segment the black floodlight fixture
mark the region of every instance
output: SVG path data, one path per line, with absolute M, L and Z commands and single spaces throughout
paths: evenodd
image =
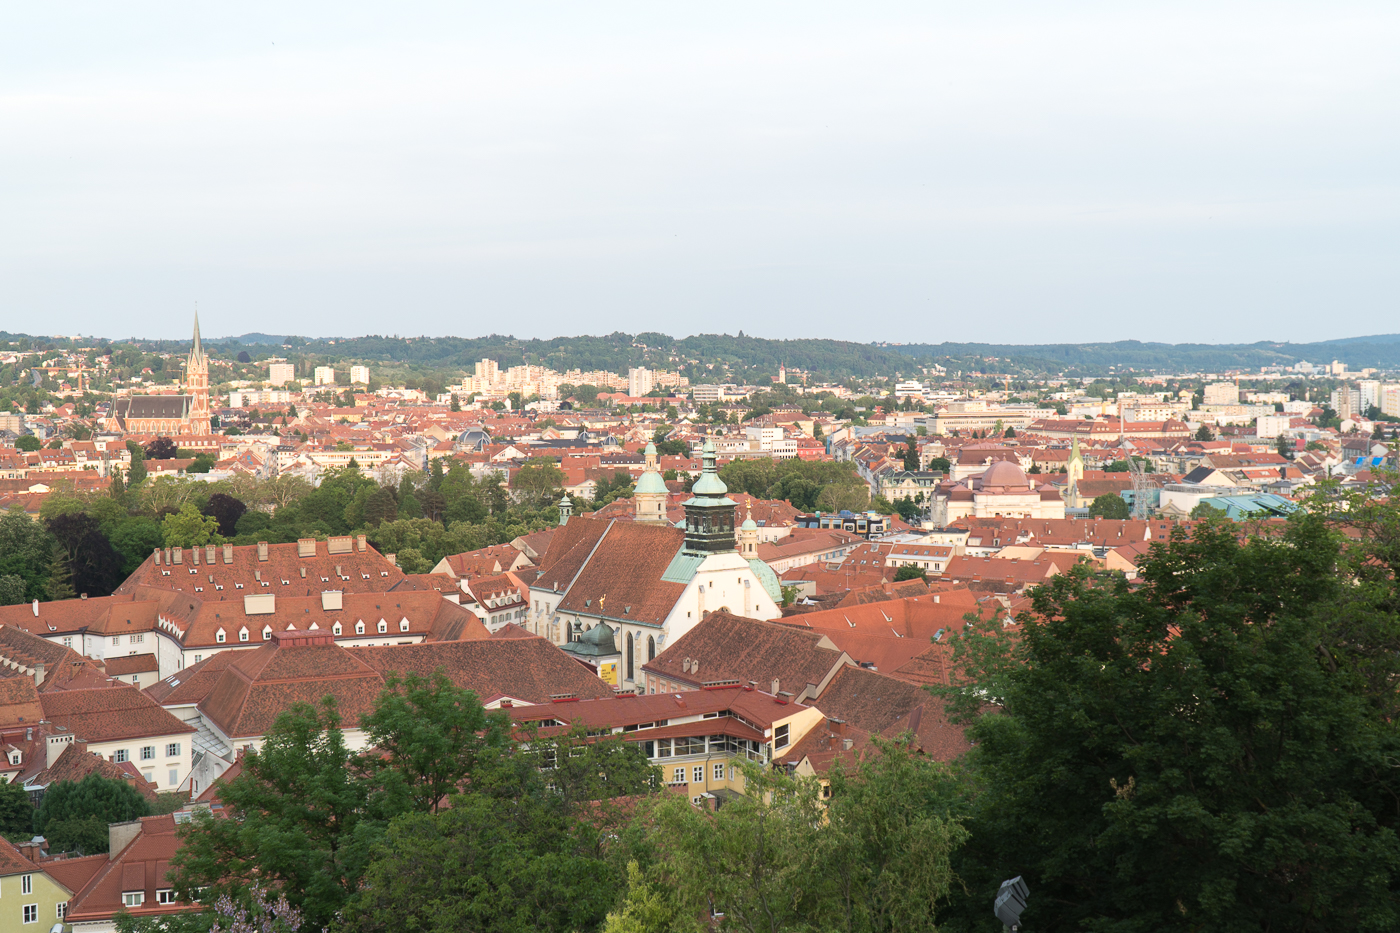
M 1029 892 L 1027 884 L 1020 875 L 1012 879 L 1002 882 L 995 900 L 994 911 L 997 918 L 1008 928 L 1014 931 L 1019 930 L 1019 919 L 1026 906 Z

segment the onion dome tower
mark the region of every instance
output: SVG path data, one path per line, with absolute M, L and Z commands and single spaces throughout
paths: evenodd
M 666 504 L 669 493 L 659 471 L 657 452 L 654 443 L 649 443 L 645 449 L 646 463 L 644 471 L 635 486 L 634 495 L 635 518 L 637 522 L 652 523 L 663 523 L 667 522 Z
M 701 475 L 692 488 L 692 498 L 684 503 L 686 520 L 684 552 L 701 555 L 735 551 L 735 533 L 734 520 L 737 503 L 727 497 L 727 485 L 717 476 L 716 451 L 712 441 L 707 440 L 702 450 L 703 469 Z

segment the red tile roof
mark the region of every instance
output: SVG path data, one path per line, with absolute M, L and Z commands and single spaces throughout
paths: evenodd
M 46 719 L 90 743 L 193 733 L 195 729 L 173 716 L 133 686 L 117 684 L 106 688 L 67 690 L 41 694 L 40 700 Z

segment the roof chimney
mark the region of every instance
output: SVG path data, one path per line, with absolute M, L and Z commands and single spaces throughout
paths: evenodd
M 297 542 L 297 552 L 299 558 L 312 557 L 316 554 L 316 538 L 300 538 Z M 263 559 L 262 554 L 260 549 L 260 559 Z
M 179 565 L 183 563 L 183 547 L 174 547 L 173 550 L 175 564 Z
M 46 666 L 41 663 L 34 665 L 33 674 L 36 687 L 41 686 L 46 674 Z
M 225 544 L 223 548 L 223 556 L 225 564 L 231 564 L 233 561 L 234 552 L 232 544 Z
M 367 542 L 366 535 L 361 534 L 356 536 L 357 550 L 361 552 L 366 551 Z
M 774 696 L 778 695 L 780 686 L 780 682 L 778 678 L 774 678 L 771 683 L 771 692 Z
M 161 564 L 161 549 L 157 547 L 154 550 L 153 558 L 153 562 L 156 566 Z
M 39 615 L 39 601 L 35 599 L 32 605 L 32 609 L 33 615 L 37 618 Z
M 257 544 L 258 559 L 260 562 L 264 562 L 268 560 L 268 542 L 264 541 L 259 541 Z

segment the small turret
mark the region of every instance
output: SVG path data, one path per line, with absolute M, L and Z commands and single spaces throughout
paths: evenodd
M 669 492 L 659 471 L 656 448 L 650 442 L 645 449 L 646 466 L 634 489 L 635 521 L 647 523 L 663 523 L 667 521 L 666 502 Z
M 757 559 L 758 533 L 758 527 L 752 516 L 751 501 L 746 508 L 746 518 L 740 527 L 738 538 L 740 555 L 747 560 Z
M 566 525 L 571 514 L 572 510 L 572 502 L 566 493 L 558 503 L 559 517 L 559 525 L 562 526 Z

